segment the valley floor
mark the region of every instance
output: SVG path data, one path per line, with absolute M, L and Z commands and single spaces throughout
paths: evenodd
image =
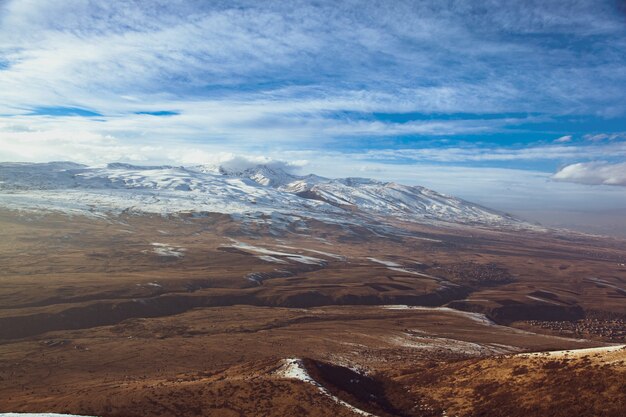
M 626 252 L 623 242 L 580 235 L 526 234 L 458 227 L 399 225 L 406 234 L 380 237 L 368 231 L 312 224 L 306 234 L 293 229 L 278 237 L 234 221 L 227 216 L 188 217 L 132 216 L 109 219 L 4 212 L 0 213 L 0 412 L 50 412 L 96 416 L 357 416 L 523 416 L 620 415 L 626 407 L 626 355 L 623 324 L 626 317 Z

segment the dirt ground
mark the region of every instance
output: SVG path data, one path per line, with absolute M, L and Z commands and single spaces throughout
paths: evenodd
M 403 224 L 403 235 L 378 236 L 363 231 L 313 224 L 305 235 L 294 230 L 276 237 L 222 216 L 165 218 L 157 216 L 130 216 L 111 219 L 1 212 L 0 223 L 0 412 L 59 412 L 104 416 L 215 416 L 358 415 L 447 416 L 620 415 L 626 396 L 624 351 L 600 352 L 575 357 L 519 355 L 523 352 L 587 348 L 622 343 L 626 313 L 626 241 L 575 234 L 489 231 L 476 228 Z M 287 359 L 297 357 L 313 382 L 287 377 L 279 371 Z

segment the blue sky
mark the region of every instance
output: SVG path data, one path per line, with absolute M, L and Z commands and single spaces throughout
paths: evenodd
M 0 160 L 41 161 L 65 159 L 92 164 L 119 161 L 138 163 L 197 164 L 244 157 L 253 161 L 282 160 L 298 169 L 329 176 L 360 175 L 420 184 L 507 209 L 514 194 L 530 209 L 614 210 L 626 207 L 626 9 L 622 1 L 292 1 L 176 1 L 0 0 Z

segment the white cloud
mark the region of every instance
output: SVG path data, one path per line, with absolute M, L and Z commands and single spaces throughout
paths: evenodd
M 562 136 L 554 140 L 555 143 L 568 143 L 572 141 L 572 135 L 564 135 L 566 136 Z
M 562 168 L 551 177 L 556 180 L 591 185 L 609 185 L 626 186 L 626 162 L 619 163 L 597 162 L 591 162 L 587 163 L 578 163 L 569 165 Z
M 612 141 L 620 139 L 626 139 L 626 132 L 619 132 L 615 133 L 609 133 L 587 134 L 582 137 L 586 140 L 594 142 L 607 141 Z
M 216 158 L 214 163 L 219 166 L 227 172 L 240 172 L 257 166 L 262 165 L 275 169 L 279 169 L 288 172 L 292 172 L 307 165 L 308 161 L 304 160 L 284 161 L 265 156 L 249 155 L 221 154 Z
M 214 160 L 216 154 L 259 155 L 279 154 L 300 149 L 310 149 L 319 155 L 342 156 L 340 151 L 327 149 L 331 145 L 336 149 L 343 149 L 335 138 L 339 136 L 346 140 L 358 140 L 359 136 L 375 137 L 421 133 L 450 135 L 498 129 L 499 119 L 492 124 L 487 120 L 484 126 L 474 121 L 420 121 L 405 123 L 367 121 L 333 120 L 299 114 L 298 107 L 286 110 L 285 103 L 233 103 L 227 108 L 211 102 L 200 102 L 193 106 L 181 102 L 175 109 L 183 111 L 178 115 L 163 117 L 136 114 L 122 117 L 78 117 L 22 116 L 0 117 L 0 161 L 30 161 L 69 160 L 90 164 L 100 164 L 113 161 L 142 162 L 153 164 L 199 164 Z M 401 163 L 445 163 L 450 164 L 495 163 L 504 164 L 510 161 L 533 163 L 540 161 L 570 161 L 606 158 L 607 155 L 626 158 L 626 142 L 620 141 L 544 144 L 521 147 L 497 146 L 478 143 L 450 144 L 438 141 L 422 144 L 420 148 L 392 147 L 377 149 L 351 149 L 349 156 L 365 165 L 372 161 L 383 161 L 388 164 Z M 311 109 L 316 103 L 300 103 L 300 109 Z M 314 144 L 304 147 L 294 146 L 294 140 Z M 292 118 L 280 113 L 284 111 L 296 111 Z

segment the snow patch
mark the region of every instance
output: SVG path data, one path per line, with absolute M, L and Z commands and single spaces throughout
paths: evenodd
M 148 282 L 150 283 L 140 284 L 135 284 L 138 286 L 146 286 L 153 287 L 162 288 L 162 285 L 159 284 L 155 282 Z
M 561 305 L 560 303 L 550 300 L 533 296 L 529 295 L 526 295 L 526 298 L 536 301 L 554 305 Z
M 255 283 L 258 285 L 262 285 L 262 280 L 263 282 L 264 276 L 260 273 L 255 273 L 250 273 L 246 275 L 246 279 Z
M 266 262 L 276 263 L 283 264 L 287 264 L 289 263 L 283 260 L 272 256 L 266 255 L 261 255 L 256 257 Z
M 419 272 L 409 269 L 405 268 L 393 267 L 388 267 L 387 269 L 398 272 L 401 272 L 424 277 L 434 279 L 438 281 L 441 281 L 442 279 L 437 277 Z
M 588 277 L 587 280 L 597 284 L 606 286 L 617 290 L 626 293 L 626 289 L 623 288 L 613 284 L 603 279 L 592 277 Z
M 345 261 L 346 257 L 345 256 L 327 252 L 313 249 L 304 248 L 300 248 L 291 246 L 283 245 L 277 245 L 282 248 L 291 249 L 302 250 L 302 251 L 314 253 L 338 260 Z
M 622 350 L 626 351 L 626 345 L 622 344 L 623 345 L 616 345 L 600 347 L 555 351 L 538 352 L 524 353 L 518 355 L 521 356 L 526 357 L 539 356 L 564 357 L 564 356 L 575 357 L 580 357 L 588 355 L 597 354 L 601 355 Z
M 402 335 L 391 338 L 391 342 L 396 345 L 409 348 L 430 351 L 447 351 L 452 353 L 475 356 L 510 354 L 520 350 L 518 348 L 506 345 L 488 344 L 483 344 L 448 338 L 432 336 L 424 336 L 411 333 L 403 333 Z
M 355 407 L 333 395 L 326 388 L 311 377 L 307 371 L 301 359 L 295 358 L 289 358 L 283 360 L 280 368 L 278 369 L 277 374 L 281 377 L 291 379 L 295 379 L 313 385 L 324 395 L 332 399 L 336 403 L 343 406 L 360 415 L 370 417 L 376 417 L 375 415 Z
M 397 272 L 405 273 L 432 279 L 439 281 L 443 281 L 443 279 L 427 274 L 403 267 L 402 265 L 392 261 L 377 259 L 378 258 L 369 257 L 367 259 L 375 263 L 381 264 L 387 266 L 387 269 Z
M 162 243 L 152 243 L 154 253 L 160 256 L 169 257 L 175 257 L 179 258 L 184 256 L 185 248 L 172 246 Z
M 230 247 L 242 250 L 257 255 L 266 255 L 274 258 L 279 257 L 283 257 L 289 260 L 304 264 L 323 266 L 327 264 L 327 261 L 318 258 L 292 253 L 282 252 L 251 245 L 243 242 L 233 241 L 236 242 L 232 245 L 221 247 Z
M 384 265 L 388 267 L 400 267 L 403 266 L 395 262 L 377 259 L 377 258 L 370 257 L 366 258 L 375 263 L 376 263 Z
M 439 311 L 451 313 L 463 316 L 471 320 L 484 325 L 491 326 L 496 326 L 496 324 L 491 320 L 483 314 L 479 313 L 472 312 L 468 312 L 447 307 L 431 307 L 419 306 L 397 305 L 386 305 L 381 307 L 384 309 L 391 310 L 409 310 L 432 311 Z

